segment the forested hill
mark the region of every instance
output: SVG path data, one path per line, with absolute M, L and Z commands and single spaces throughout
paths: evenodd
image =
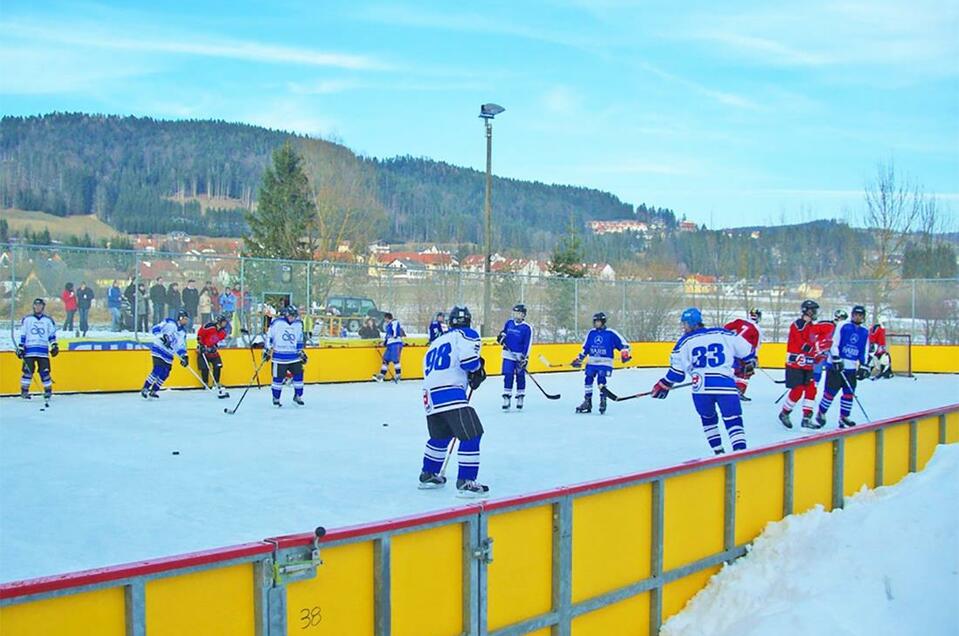
M 240 236 L 246 233 L 242 210 L 255 204 L 257 189 L 273 150 L 289 139 L 306 158 L 313 184 L 321 194 L 326 180 L 351 193 L 351 201 L 381 207 L 388 219 L 378 237 L 391 241 L 482 242 L 484 175 L 480 172 L 431 160 L 406 157 L 382 160 L 359 158 L 342 145 L 259 127 L 218 121 L 160 121 L 146 118 L 57 113 L 33 117 L 3 117 L 0 121 L 0 205 L 61 215 L 92 214 L 125 232 L 163 232 L 175 230 L 218 236 Z M 497 244 L 506 248 L 541 251 L 550 249 L 572 221 L 579 226 L 591 219 L 630 218 L 634 209 L 611 194 L 590 189 L 497 178 L 494 184 L 494 205 L 497 217 L 510 219 L 510 223 L 497 223 Z

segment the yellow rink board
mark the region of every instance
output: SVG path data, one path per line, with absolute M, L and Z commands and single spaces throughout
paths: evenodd
M 723 545 L 724 510 L 724 492 L 725 486 L 724 469 L 722 466 L 666 478 L 664 483 L 663 570 L 671 570 L 722 551 Z
M 650 575 L 650 553 L 652 529 L 651 505 L 652 487 L 649 483 L 577 497 L 573 501 L 572 564 L 572 602 L 577 603 L 642 580 Z
M 455 522 L 434 528 L 409 532 L 395 536 L 391 543 L 391 635 L 396 636 L 420 636 L 427 634 L 438 636 L 455 636 L 461 633 L 463 626 L 463 523 Z
M 843 496 L 847 497 L 859 491 L 863 485 L 871 489 L 875 487 L 876 441 L 876 434 L 873 430 L 868 432 L 846 437 L 844 441 L 843 484 Z
M 571 627 L 571 636 L 647 636 L 649 636 L 649 617 L 650 593 L 646 592 L 603 608 L 582 615 L 573 619 Z
M 883 454 L 883 485 L 891 485 L 896 483 L 909 473 L 909 423 L 902 423 L 884 429 Z
M 662 612 L 662 619 L 664 623 L 672 616 L 678 613 L 695 594 L 705 587 L 711 577 L 720 570 L 720 566 L 714 566 L 686 576 L 666 585 L 663 591 Z
M 793 514 L 799 514 L 812 508 L 817 504 L 821 504 L 827 511 L 832 509 L 832 477 L 833 445 L 830 440 L 813 445 L 797 448 L 794 454 L 794 475 Z
M 123 586 L 12 605 L 0 608 L 0 634 L 7 636 L 41 636 L 60 635 L 125 636 L 125 598 Z
M 959 411 L 947 413 L 945 416 L 946 420 L 946 443 L 955 443 L 959 442 Z
M 359 636 L 374 634 L 374 545 L 372 540 L 321 548 L 322 566 L 317 569 L 315 578 L 287 584 L 287 615 L 288 633 L 314 634 L 320 636 L 337 636 L 344 634 Z
M 494 512 L 488 519 L 488 535 L 493 541 L 494 558 L 487 571 L 488 581 L 488 629 L 493 630 L 549 612 L 552 604 L 552 560 L 553 506 L 549 504 L 510 512 Z
M 775 453 L 738 462 L 736 466 L 736 501 L 735 524 L 735 544 L 741 545 L 750 541 L 760 534 L 768 522 L 781 519 L 783 514 L 784 470 L 784 457 L 782 453 Z
M 184 634 L 229 634 L 233 636 L 253 636 L 255 632 L 254 587 L 253 565 L 249 563 L 154 579 L 147 582 L 145 588 L 145 613 L 147 633 L 151 636 L 180 636 Z
M 931 458 L 934 452 L 939 439 L 939 416 L 931 416 L 919 420 L 917 424 L 918 428 L 917 433 L 917 461 L 916 470 L 922 470 Z

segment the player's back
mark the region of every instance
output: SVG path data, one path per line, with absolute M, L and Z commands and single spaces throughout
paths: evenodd
M 468 382 L 468 371 L 478 368 L 481 345 L 480 336 L 471 328 L 455 328 L 441 335 L 430 344 L 424 357 L 424 398 L 427 412 L 433 413 L 460 407 L 467 404 L 466 389 Z
M 701 328 L 684 335 L 674 348 L 671 360 L 671 367 L 691 375 L 694 383 L 693 392 L 736 392 L 734 377 L 734 364 L 736 359 L 745 359 L 754 357 L 752 346 L 742 337 L 723 328 Z
M 761 334 L 758 325 L 749 320 L 739 318 L 728 323 L 723 327 L 729 331 L 738 334 L 751 344 L 754 349 L 758 349 L 761 339 Z

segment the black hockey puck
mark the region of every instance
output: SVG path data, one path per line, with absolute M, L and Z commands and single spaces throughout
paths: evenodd
M 388 423 L 383 423 L 382 425 L 383 427 L 387 427 L 388 425 Z
M 178 455 L 181 453 L 178 451 L 172 451 L 171 455 Z

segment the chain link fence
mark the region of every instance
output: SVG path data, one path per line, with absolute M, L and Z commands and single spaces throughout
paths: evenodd
M 802 301 L 810 297 L 821 304 L 820 317 L 831 317 L 833 310 L 863 303 L 867 309 L 867 324 L 882 321 L 890 332 L 911 334 L 914 344 L 959 344 L 959 279 L 925 280 L 843 280 L 796 282 L 741 281 L 721 284 L 698 276 L 675 282 L 617 281 L 539 277 L 497 273 L 490 276 L 491 313 L 483 317 L 484 274 L 459 269 L 397 268 L 372 265 L 245 258 L 194 253 L 179 254 L 81 248 L 0 245 L 0 314 L 8 320 L 12 337 L 20 318 L 31 310 L 33 298 L 46 298 L 47 312 L 56 320 L 62 336 L 74 336 L 82 346 L 82 339 L 123 343 L 149 342 L 149 327 L 184 308 L 195 326 L 223 313 L 231 319 L 231 344 L 247 345 L 244 331 L 252 337 L 262 332 L 277 309 L 288 302 L 298 305 L 312 337 L 355 338 L 365 322 L 380 327 L 384 310 L 400 319 L 409 335 L 425 334 L 434 314 L 464 303 L 472 309 L 476 327 L 486 322 L 492 334 L 499 330 L 515 303 L 525 303 L 539 342 L 573 342 L 581 340 L 595 312 L 606 312 L 609 325 L 633 341 L 673 340 L 679 333 L 678 317 L 685 307 L 698 306 L 709 325 L 723 324 L 755 307 L 763 311 L 762 327 L 766 341 L 783 341 Z M 68 286 L 78 298 L 71 302 Z

